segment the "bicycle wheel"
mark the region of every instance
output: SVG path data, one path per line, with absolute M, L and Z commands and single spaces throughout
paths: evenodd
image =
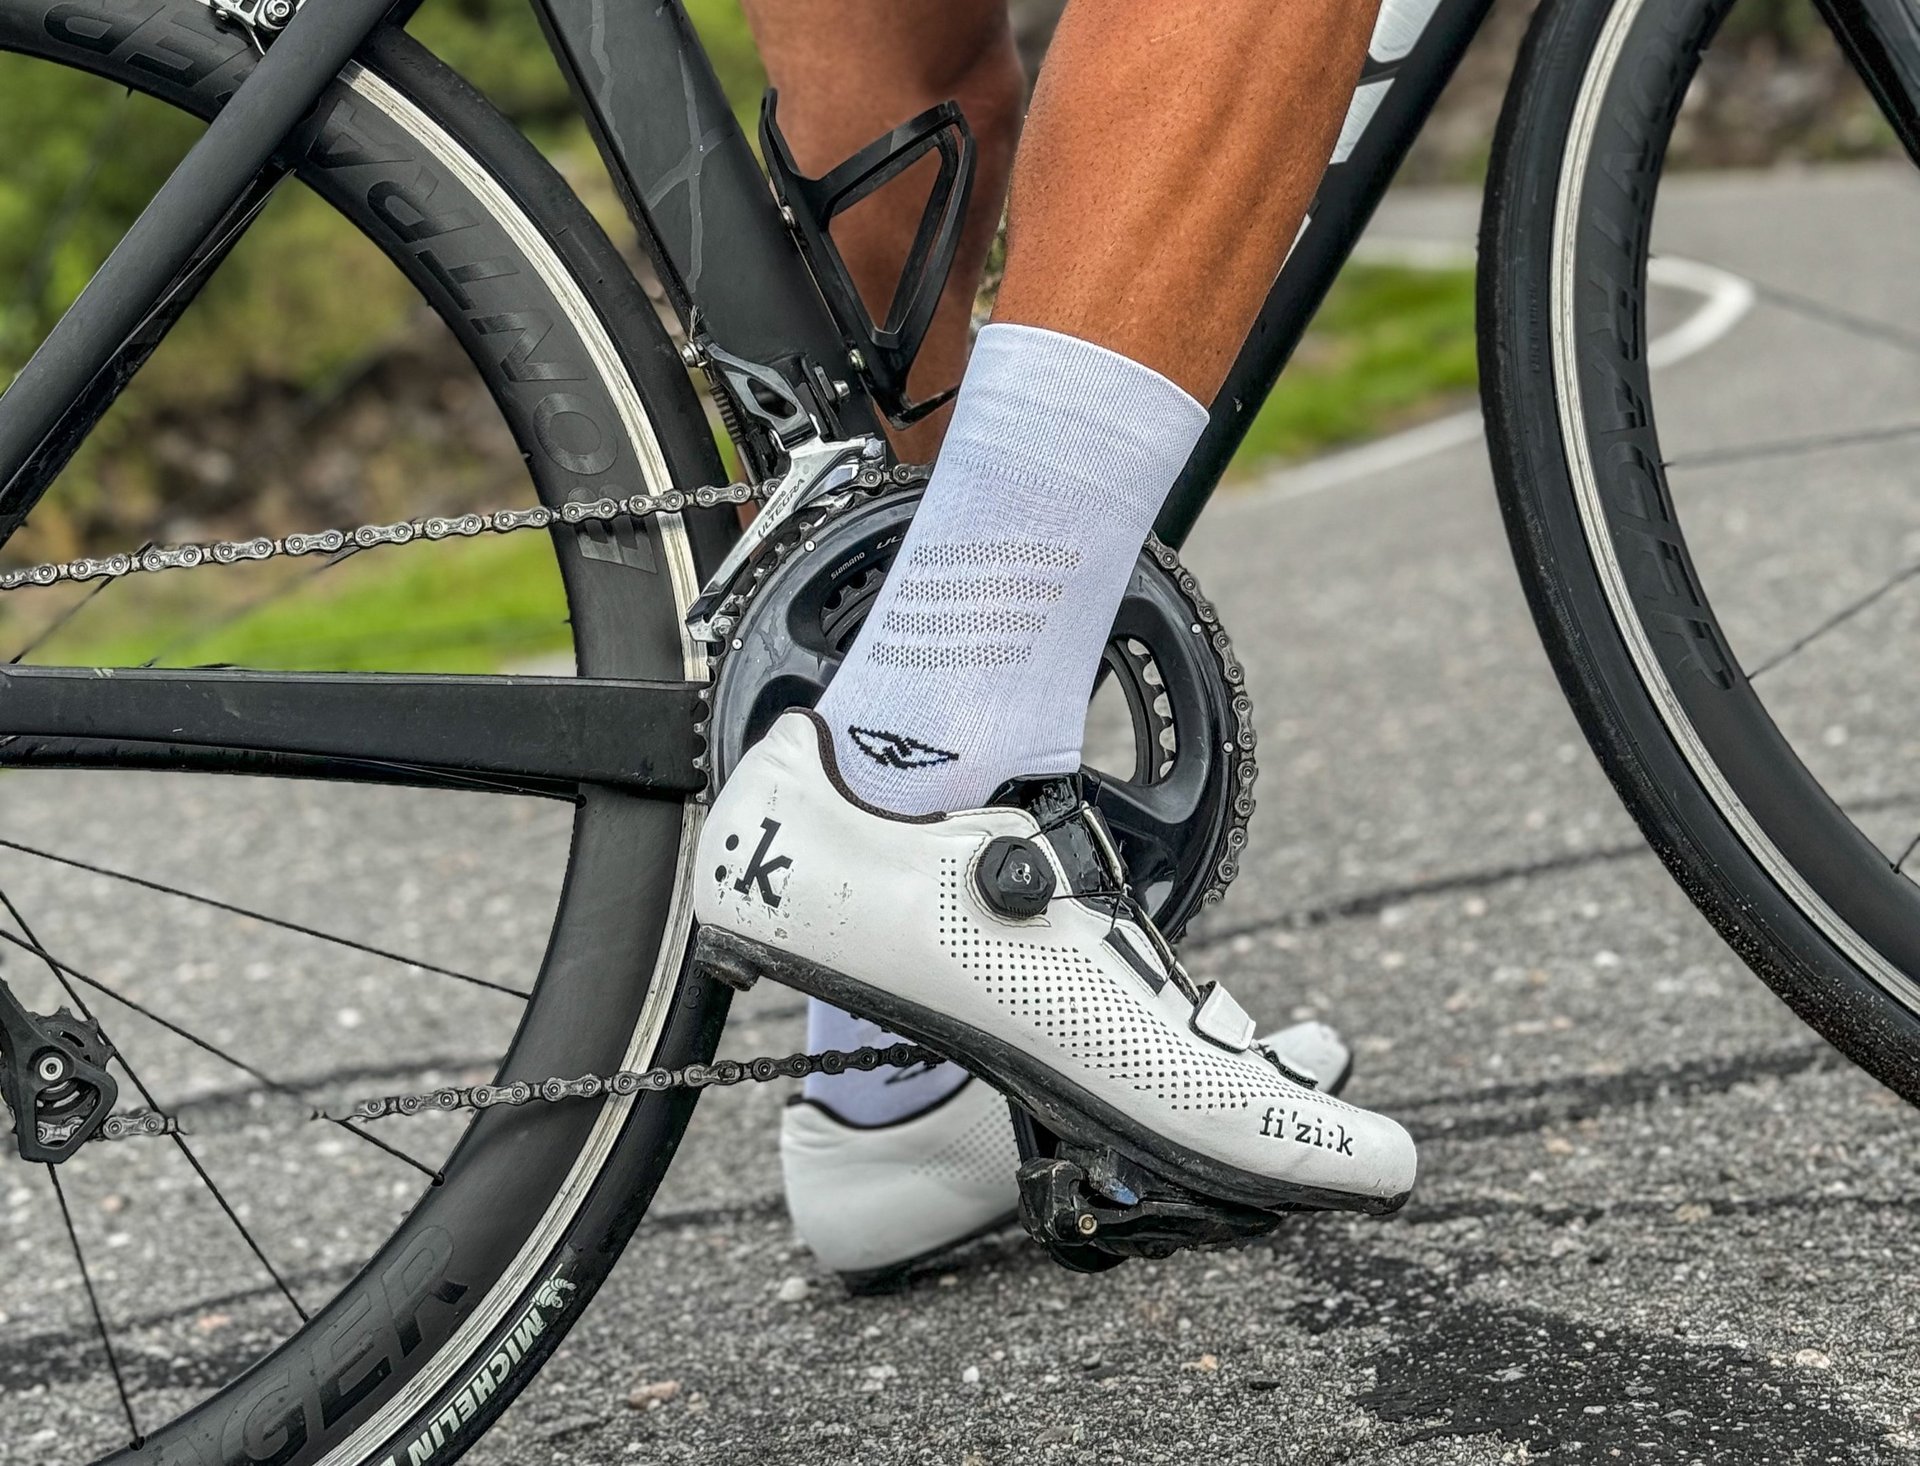
M 119 1049 L 122 1099 L 242 1120 L 232 1132 L 90 1145 L 46 1180 L 0 1153 L 10 1280 L 2 1284 L 0 1460 L 321 1463 L 450 1461 L 471 1445 L 539 1367 L 613 1264 L 663 1175 L 693 1106 L 680 1091 L 428 1118 L 428 1132 L 269 1123 L 271 1090 L 375 1095 L 463 1071 L 501 1083 L 710 1060 L 725 999 L 681 976 L 697 803 L 588 783 L 531 790 L 480 777 L 426 792 L 353 783 L 242 780 L 45 767 L 86 761 L 14 736 L 0 707 L 4 908 L 8 978 L 92 1007 Z M 618 254 L 542 157 L 474 91 L 402 34 L 385 32 L 342 74 L 283 163 L 423 295 L 492 406 L 520 485 L 506 503 L 584 500 L 724 481 L 706 422 L 675 352 Z M 665 514 L 529 536 L 553 577 L 553 618 L 582 678 L 699 681 L 706 669 L 680 624 L 703 570 L 693 541 L 726 529 Z M 0 0 L 0 65 L 13 77 L 71 67 L 205 119 L 255 63 L 249 43 L 190 0 L 139 6 Z M 202 884 L 239 866 L 281 867 L 275 896 L 256 905 Z M 62 638 L 108 614 L 106 596 L 61 610 L 33 661 L 57 661 Z M 157 818 L 177 822 L 170 861 L 111 868 Z M 295 651 L 293 667 L 361 645 L 342 600 L 323 607 L 330 649 Z M 72 955 L 101 924 L 139 941 L 127 958 Z M 418 853 L 413 841 L 444 818 L 466 821 L 460 844 Z M 495 540 L 376 551 L 365 557 L 478 553 Z M 398 945 L 467 933 L 459 962 Z M 193 996 L 230 975 L 257 996 L 229 1003 Z M 48 842 L 92 835 L 84 873 Z M 142 902 L 192 898 L 178 930 Z M 153 768 L 192 767 L 189 750 L 156 744 Z M 421 661 L 420 635 L 367 653 Z M 445 440 L 416 453 L 423 470 L 461 447 Z M 409 769 L 365 766 L 364 778 L 409 784 Z M 286 944 L 320 937 L 324 963 Z M 498 561 L 483 560 L 475 576 L 497 589 Z M 273 1076 L 261 1048 L 297 1072 Z M 344 983 L 319 998 L 300 981 Z
M 1883 265 L 1910 279 L 1896 251 L 1920 216 L 1909 163 L 1898 155 L 1874 174 L 1872 228 L 1809 227 L 1808 216 L 1765 212 L 1785 185 L 1688 193 L 1667 167 L 1689 89 L 1733 45 L 1736 0 L 1553 0 L 1539 10 L 1499 132 L 1482 241 L 1482 368 L 1491 447 L 1507 525 L 1529 601 L 1559 678 L 1604 767 L 1657 853 L 1720 933 L 1805 1021 L 1896 1092 L 1920 1103 L 1920 896 L 1909 863 L 1915 799 L 1887 774 L 1903 765 L 1902 666 L 1886 618 L 1897 618 L 1904 499 L 1910 496 L 1911 334 L 1900 322 L 1912 299 L 1846 299 Z M 1663 372 L 1651 361 L 1649 259 L 1684 248 L 1734 258 L 1759 344 Z M 1887 117 L 1914 116 L 1920 45 L 1909 21 L 1885 35 L 1892 63 L 1873 78 Z M 1851 79 L 1851 101 L 1872 115 L 1867 89 Z M 1830 71 L 1849 75 L 1829 46 Z

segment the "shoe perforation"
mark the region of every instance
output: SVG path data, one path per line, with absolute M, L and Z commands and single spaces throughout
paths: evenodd
M 1083 952 L 1026 939 L 991 935 L 981 929 L 964 899 L 962 862 L 949 856 L 943 859 L 937 906 L 939 941 L 961 969 L 1005 1010 L 1040 1033 L 1090 1071 L 1182 1111 L 1237 1111 L 1278 1097 L 1307 1098 L 1310 1093 L 1289 1083 L 1261 1058 L 1202 1049 L 1174 1041 L 1154 1015 L 1144 1012 L 1140 995 Z M 1351 1107 L 1312 1093 L 1316 1105 L 1332 1111 L 1351 1112 Z

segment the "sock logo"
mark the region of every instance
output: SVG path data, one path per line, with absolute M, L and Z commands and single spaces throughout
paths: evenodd
M 905 735 L 850 726 L 847 731 L 861 751 L 878 763 L 896 769 L 909 769 L 933 766 L 958 760 L 958 753 L 940 749 Z
M 752 893 L 757 886 L 759 896 L 768 907 L 778 910 L 783 895 L 774 891 L 771 879 L 773 875 L 792 866 L 792 858 L 785 856 L 768 859 L 772 843 L 781 827 L 780 822 L 764 818 L 761 823 L 762 837 L 739 878 L 733 884 L 733 890 L 744 895 Z M 725 842 L 727 851 L 737 850 L 740 836 L 730 833 Z M 716 873 L 717 879 L 724 883 L 729 873 L 724 865 Z

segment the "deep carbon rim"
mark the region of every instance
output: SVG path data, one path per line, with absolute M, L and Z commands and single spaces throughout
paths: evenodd
M 351 1411 L 339 1423 L 352 1433 L 317 1450 L 326 1437 L 320 1412 L 310 1407 L 305 1449 L 287 1433 L 280 1457 L 335 1463 L 385 1460 L 390 1446 L 405 1460 L 422 1418 L 459 1387 L 465 1371 L 512 1327 L 555 1274 L 556 1258 L 591 1208 L 605 1208 L 594 1187 L 621 1144 L 643 1100 L 613 1100 L 575 1117 L 585 1139 L 558 1154 L 559 1164 L 572 1157 L 563 1183 L 539 1194 L 545 1205 L 520 1239 L 512 1263 L 487 1279 L 484 1295 L 466 1298 L 457 1330 L 394 1369 L 405 1381 L 370 1416 L 354 1425 Z M 402 87 L 370 71 L 351 66 L 341 79 L 354 98 L 420 144 L 422 153 L 481 202 L 559 306 L 590 358 L 597 382 L 605 390 L 638 487 L 657 494 L 673 486 L 660 436 L 611 330 L 533 211 L 509 185 L 495 178 L 475 147 L 451 130 L 465 114 L 454 110 L 452 126 L 428 114 Z M 701 812 L 697 805 L 670 806 L 661 801 L 636 801 L 594 793 L 575 826 L 576 858 L 583 843 L 604 854 L 636 831 L 635 811 L 649 816 L 638 825 L 661 829 L 660 857 L 671 861 L 670 876 L 646 899 L 664 922 L 660 942 L 646 953 L 651 965 L 634 973 L 633 1028 L 616 1052 L 628 1068 L 652 1064 L 673 1021 L 682 1017 L 680 971 L 691 914 L 687 867 Z M 152 1433 L 134 1460 L 226 1458 L 240 1428 L 252 1432 L 274 1382 L 255 1370 Z M 705 677 L 704 656 L 685 635 L 680 616 L 698 589 L 698 578 L 685 526 L 676 515 L 654 520 L 659 574 L 648 581 L 669 588 L 671 622 L 655 620 L 652 627 L 673 644 L 672 669 L 690 679 Z M 638 641 L 602 610 L 595 625 L 576 628 L 576 650 L 582 673 L 632 677 L 630 645 Z M 315 1315 L 316 1323 L 287 1337 L 271 1360 L 315 1339 L 333 1308 L 386 1261 L 408 1229 L 407 1225 L 372 1255 L 367 1271 Z M 178 1439 L 187 1421 L 211 1416 L 215 1427 L 196 1442 Z M 431 1459 L 445 1462 L 460 1449 L 449 1430 L 443 1449 L 436 1433 Z M 556 941 L 569 920 L 565 895 L 554 928 Z M 16 48 L 24 55 L 44 54 L 30 41 Z M 73 64 L 55 52 L 46 64 Z M 587 565 L 584 574 L 606 573 L 597 565 Z M 112 72 L 103 62 L 86 68 Z
M 1812 927 L 1889 997 L 1912 1013 L 1920 1013 L 1920 986 L 1835 909 L 1765 828 L 1710 749 L 1655 648 L 1637 607 L 1609 518 L 1590 434 L 1581 370 L 1578 290 L 1581 234 L 1595 148 L 1622 57 L 1637 24 L 1651 12 L 1645 0 L 1617 0 L 1594 47 L 1572 116 L 1555 198 L 1551 312 L 1553 365 L 1562 444 L 1584 538 L 1596 568 L 1613 623 L 1662 725 L 1728 829 Z M 1638 262 L 1640 290 L 1645 287 L 1646 237 L 1641 237 Z M 1920 891 L 1909 898 L 1920 915 Z M 1801 776 L 1818 787 L 1802 764 Z

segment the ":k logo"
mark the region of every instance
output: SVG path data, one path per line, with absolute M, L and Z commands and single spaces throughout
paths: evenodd
M 771 881 L 773 875 L 792 866 L 792 858 L 784 856 L 769 859 L 770 848 L 781 827 L 780 822 L 770 819 L 762 819 L 762 836 L 756 849 L 733 888 L 738 894 L 750 894 L 757 888 L 760 898 L 771 908 L 778 909 L 783 897 L 774 891 Z M 729 835 L 725 848 L 732 850 L 738 848 L 738 835 Z
M 850 726 L 848 732 L 861 751 L 881 765 L 902 769 L 925 767 L 956 761 L 959 754 L 937 748 L 905 735 Z

